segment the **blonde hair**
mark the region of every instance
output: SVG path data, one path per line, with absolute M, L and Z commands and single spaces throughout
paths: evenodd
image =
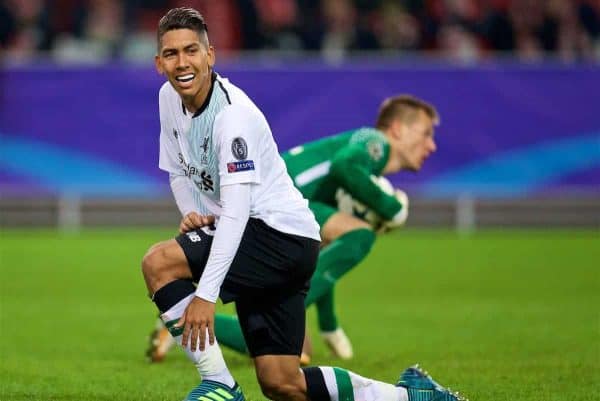
M 385 99 L 380 106 L 377 118 L 376 125 L 377 129 L 384 129 L 388 128 L 394 119 L 399 119 L 407 123 L 411 123 L 416 117 L 418 109 L 424 111 L 431 119 L 434 125 L 439 125 L 440 119 L 438 112 L 434 106 L 427 102 L 411 95 L 407 95 L 403 94 Z

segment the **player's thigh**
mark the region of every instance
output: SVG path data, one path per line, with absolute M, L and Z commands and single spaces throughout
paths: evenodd
M 149 269 L 156 270 L 160 270 L 187 269 L 189 271 L 185 255 L 181 247 L 175 239 L 171 239 L 157 243 L 150 247 L 146 253 L 143 260 L 143 265 Z
M 176 238 L 158 243 L 152 246 L 148 251 L 144 257 L 143 265 L 145 270 L 174 272 L 177 278 L 188 278 L 193 277 L 196 282 L 201 275 L 208 259 L 213 238 L 214 230 L 204 229 L 198 229 L 198 230 L 178 235 Z
M 302 347 L 305 331 L 305 309 L 304 302 L 305 298 L 304 291 L 300 290 L 287 294 L 266 295 L 262 297 L 243 297 L 236 300 L 236 309 L 242 330 L 250 356 L 254 358 L 266 355 L 285 355 L 299 357 Z
M 175 240 L 179 247 L 183 255 L 183 259 L 188 270 L 194 282 L 198 282 L 205 268 L 210 252 L 215 231 L 207 228 L 202 228 L 197 230 L 181 234 L 175 238 Z
M 328 219 L 321 226 L 321 231 L 320 231 L 322 239 L 325 245 L 333 241 L 343 235 L 351 231 L 358 229 L 372 229 L 372 227 L 365 221 L 351 215 L 336 210 L 336 212 L 330 215 Z
M 311 277 L 314 272 L 319 252 L 319 241 L 312 239 L 281 232 L 267 225 L 264 221 L 254 218 L 250 218 L 247 224 L 239 246 L 221 288 L 220 295 L 222 302 L 227 303 L 240 298 L 262 298 L 276 294 L 289 294 L 299 291 L 307 291 Z

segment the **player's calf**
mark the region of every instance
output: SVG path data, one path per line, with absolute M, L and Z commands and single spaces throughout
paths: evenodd
M 183 337 L 183 328 L 175 325 L 183 315 L 186 308 L 195 294 L 195 285 L 189 280 L 174 280 L 156 291 L 154 295 L 153 300 L 161 313 L 160 317 L 171 334 L 177 343 L 181 346 Z M 210 381 L 224 385 L 221 390 L 231 390 L 232 394 L 236 384 L 224 361 L 220 348 L 216 341 L 212 345 L 207 343 L 204 350 L 193 350 L 188 346 L 183 348 L 188 358 L 192 361 L 201 377 L 205 381 Z M 213 390 L 200 386 L 191 392 L 194 393 L 200 393 Z M 238 398 L 243 400 L 243 395 Z M 232 398 L 237 397 L 232 395 Z
M 305 392 L 305 383 L 304 378 L 299 368 L 299 364 L 298 357 L 289 355 L 266 355 L 255 358 L 256 373 L 262 393 L 269 399 L 277 401 L 297 400 L 302 399 Z

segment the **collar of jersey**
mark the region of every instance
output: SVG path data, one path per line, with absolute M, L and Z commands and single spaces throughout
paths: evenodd
M 214 82 L 216 81 L 217 75 L 214 71 L 212 71 L 211 76 L 211 86 L 205 100 L 199 109 L 193 114 L 192 118 L 199 116 L 208 106 L 210 102 L 212 95 L 214 87 Z M 182 111 L 184 115 L 187 115 L 187 111 L 183 101 L 181 103 L 182 107 Z

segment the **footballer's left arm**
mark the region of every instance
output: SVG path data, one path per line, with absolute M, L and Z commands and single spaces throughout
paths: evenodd
M 218 160 L 221 212 L 206 266 L 198 284 L 195 296 L 188 306 L 179 324 L 185 323 L 182 344 L 186 347 L 189 334 L 191 334 L 191 349 L 196 350 L 196 339 L 200 340 L 199 349 L 204 350 L 206 332 L 210 344 L 214 344 L 214 305 L 219 295 L 219 291 L 237 251 L 250 214 L 251 194 L 251 185 L 260 183 L 258 171 L 260 166 L 254 164 L 259 155 L 258 144 L 261 133 L 261 116 L 243 107 L 230 105 L 216 116 L 213 135 Z
M 401 211 L 403 206 L 394 195 L 390 195 L 385 192 L 371 180 L 371 172 L 368 168 L 372 162 L 368 153 L 361 146 L 346 146 L 333 157 L 330 169 L 330 173 L 335 180 L 354 198 L 367 206 L 381 216 L 384 220 L 393 220 Z

